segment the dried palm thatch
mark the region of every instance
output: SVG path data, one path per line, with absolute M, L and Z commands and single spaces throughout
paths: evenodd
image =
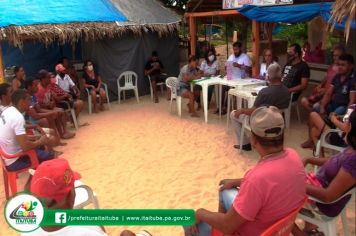
M 105 38 L 110 38 L 119 37 L 125 34 L 131 33 L 135 35 L 139 36 L 143 33 L 151 31 L 152 32 L 156 32 L 161 37 L 175 33 L 179 26 L 179 22 L 164 24 L 141 24 L 126 22 L 123 23 L 119 22 L 88 22 L 82 23 L 76 22 L 78 23 L 52 24 L 33 25 L 25 26 L 9 26 L 0 28 L 0 41 L 5 40 L 21 48 L 24 40 L 36 40 L 45 44 L 48 45 L 54 42 L 59 42 L 61 45 L 67 42 L 74 43 L 81 39 L 86 41 L 91 40 L 99 40 Z
M 346 39 L 347 40 L 348 40 L 350 32 L 351 24 L 353 20 L 354 18 L 355 20 L 356 8 L 356 1 L 354 0 L 336 0 L 333 5 L 333 7 L 331 13 L 331 17 L 329 23 L 332 24 L 332 30 L 334 27 L 336 22 L 339 23 L 343 21 L 346 17 L 345 31 L 344 32 Z

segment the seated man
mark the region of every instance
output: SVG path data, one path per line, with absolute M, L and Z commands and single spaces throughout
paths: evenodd
M 334 78 L 331 85 L 324 95 L 320 105 L 320 115 L 329 114 L 334 111 L 338 115 L 343 115 L 346 111 L 348 106 L 356 102 L 356 95 L 355 80 L 353 72 L 354 72 L 354 59 L 352 55 L 348 54 L 344 54 L 339 57 L 338 64 L 338 74 Z
M 74 182 L 80 178 L 79 174 L 72 171 L 67 160 L 60 158 L 40 164 L 32 177 L 26 185 L 27 190 L 44 199 L 46 205 L 48 209 L 60 209 L 64 210 L 73 209 L 76 195 L 74 186 Z M 107 235 L 103 227 L 95 226 L 42 226 L 34 231 L 27 233 L 22 233 L 23 236 L 50 236 L 69 235 L 84 236 L 88 235 L 95 236 L 103 236 Z
M 29 150 L 35 149 L 39 162 L 47 161 L 54 158 L 54 153 L 41 149 L 42 146 L 47 144 L 49 140 L 46 135 L 41 134 L 34 136 L 30 136 L 26 134 L 25 121 L 24 116 L 21 114 L 25 112 L 29 109 L 30 97 L 26 90 L 20 89 L 17 90 L 11 94 L 11 89 L 9 85 L 5 84 L 0 84 L 0 94 L 2 106 L 0 108 L 0 148 L 6 153 L 10 155 Z M 16 171 L 30 166 L 31 164 L 29 157 L 21 157 L 10 159 L 3 158 L 8 171 Z M 13 106 L 9 106 L 10 98 Z
M 235 133 L 236 131 L 237 140 L 241 139 L 240 138 L 242 123 L 246 115 L 250 116 L 254 110 L 259 107 L 264 105 L 268 105 L 275 106 L 280 109 L 288 108 L 290 100 L 290 93 L 288 92 L 288 88 L 284 86 L 281 82 L 281 67 L 276 63 L 274 63 L 269 66 L 267 71 L 268 75 L 269 82 L 269 86 L 263 89 L 259 92 L 254 104 L 252 108 L 245 109 L 241 109 L 236 111 L 232 111 L 230 115 Z M 234 146 L 235 148 L 240 149 L 240 145 L 242 145 L 242 149 L 246 151 L 251 151 L 251 146 L 249 140 L 245 134 L 244 143 L 240 143 Z
M 61 64 L 57 64 L 55 70 L 56 68 L 57 75 L 54 80 L 55 80 L 55 83 L 63 90 L 67 93 L 68 93 L 72 96 L 73 100 L 78 100 L 78 108 L 76 108 L 80 111 L 76 112 L 77 113 L 79 114 L 83 106 L 83 101 L 79 99 L 80 97 L 80 91 L 78 88 L 69 76 L 69 75 L 64 72 L 66 72 L 66 68 Z
M 30 106 L 28 110 L 25 115 L 25 120 L 30 123 L 35 125 L 37 124 L 42 127 L 45 128 L 51 128 L 47 130 L 44 130 L 49 132 L 55 139 L 54 144 L 54 146 L 58 145 L 64 145 L 64 143 L 60 143 L 60 136 L 56 126 L 55 120 L 57 116 L 57 112 L 53 111 L 42 110 L 39 105 L 37 99 L 35 95 L 37 93 L 38 89 L 38 85 L 39 81 L 34 79 L 29 78 L 25 82 L 25 88 L 29 94 L 30 96 Z
M 50 75 L 50 82 L 51 80 L 50 87 L 51 95 L 52 95 L 55 101 L 57 106 L 66 110 L 72 108 L 74 108 L 77 119 L 79 118 L 79 115 L 83 107 L 83 101 L 80 99 L 73 99 L 72 95 L 69 93 L 65 91 L 57 84 L 56 83 L 56 77 L 53 73 L 49 73 Z M 68 106 L 69 103 L 69 108 Z
M 289 92 L 294 94 L 292 101 L 297 101 L 299 97 L 303 90 L 307 88 L 310 75 L 310 70 L 308 64 L 301 59 L 302 55 L 301 48 L 299 44 L 292 44 L 288 49 L 288 61 L 284 68 L 283 73 L 282 81 L 284 85 L 285 85 L 289 88 Z
M 38 85 L 38 90 L 36 94 L 36 97 L 39 105 L 42 112 L 55 112 L 57 115 L 55 120 L 56 122 L 57 129 L 59 133 L 61 138 L 65 139 L 69 139 L 74 137 L 76 133 L 72 133 L 67 130 L 67 118 L 66 114 L 62 108 L 57 108 L 54 100 L 52 96 L 51 97 L 50 86 L 50 76 L 49 72 L 45 70 L 41 70 L 38 75 L 38 80 L 39 78 L 40 82 Z
M 329 66 L 324 79 L 320 84 L 315 87 L 312 94 L 308 96 L 302 97 L 301 101 L 301 105 L 307 110 L 310 112 L 311 111 L 316 108 L 320 106 L 320 102 L 324 95 L 331 85 L 332 82 L 335 76 L 337 75 L 338 71 L 338 61 L 340 56 L 345 53 L 345 49 L 344 48 L 340 46 L 335 46 L 333 52 L 333 63 Z
M 196 225 L 189 229 L 185 227 L 185 235 L 210 235 L 210 228 L 212 227 L 227 235 L 259 235 L 270 226 L 282 218 L 286 216 L 301 205 L 304 201 L 306 193 L 305 186 L 305 174 L 303 164 L 297 153 L 293 150 L 288 148 L 284 148 L 284 122 L 283 117 L 277 107 L 260 107 L 253 112 L 251 116 L 251 127 L 252 131 L 251 142 L 259 154 L 260 158 L 256 166 L 247 172 L 243 179 L 236 179 L 224 180 L 220 182 L 221 198 L 219 213 L 211 212 L 201 208 L 196 211 Z
M 189 99 L 189 103 L 187 105 L 191 114 L 192 117 L 199 117 L 195 110 L 194 104 L 195 98 L 199 96 L 200 95 L 200 91 L 194 89 L 194 93 L 190 91 L 190 85 L 189 83 L 194 80 L 201 78 L 201 73 L 198 68 L 199 59 L 195 56 L 191 55 L 188 60 L 188 64 L 182 67 L 179 74 L 178 78 L 177 93 L 178 95 Z
M 61 64 L 65 67 L 66 71 L 64 72 L 69 75 L 69 76 L 78 88 L 81 88 L 80 83 L 80 79 L 76 70 L 72 64 L 71 64 L 69 59 L 67 57 L 63 57 L 59 62 Z
M 153 50 L 151 58 L 146 64 L 144 74 L 145 72 L 145 76 L 150 76 L 152 88 L 155 100 L 155 103 L 158 103 L 157 85 L 156 84 L 160 82 L 164 82 L 166 78 L 166 75 L 162 74 L 162 70 L 164 69 L 162 62 L 159 59 L 158 54 L 155 50 L 154 52 Z

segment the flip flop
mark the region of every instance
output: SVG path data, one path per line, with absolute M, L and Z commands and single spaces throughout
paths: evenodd
M 68 144 L 64 142 L 59 142 L 59 144 L 57 145 L 62 146 L 66 146 Z

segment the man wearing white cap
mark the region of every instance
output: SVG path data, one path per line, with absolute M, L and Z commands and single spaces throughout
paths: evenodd
M 189 229 L 185 228 L 185 235 L 209 235 L 212 227 L 226 234 L 235 236 L 239 235 L 258 236 L 269 227 L 282 218 L 286 216 L 301 205 L 304 201 L 306 195 L 304 167 L 300 158 L 294 150 L 284 147 L 284 121 L 282 116 L 277 107 L 259 107 L 252 113 L 250 121 L 252 133 L 251 138 L 251 144 L 259 154 L 260 158 L 256 166 L 249 170 L 242 179 L 231 179 L 220 181 L 220 199 L 219 212 L 212 212 L 201 208 L 196 211 L 196 224 Z

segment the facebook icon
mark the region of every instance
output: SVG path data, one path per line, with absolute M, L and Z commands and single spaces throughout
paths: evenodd
M 56 212 L 55 215 L 55 223 L 60 224 L 65 224 L 67 221 L 67 216 L 65 212 Z

